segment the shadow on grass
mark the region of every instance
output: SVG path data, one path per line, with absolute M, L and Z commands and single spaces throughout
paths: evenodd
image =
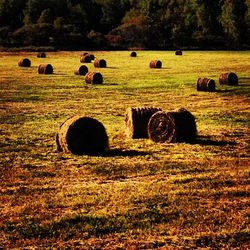
M 199 136 L 190 144 L 197 144 L 209 146 L 221 146 L 232 145 L 236 145 L 236 142 L 220 140 L 212 140 L 210 136 Z
M 235 90 L 231 89 L 230 90 L 228 89 L 218 89 L 220 90 L 216 90 L 213 92 L 222 93 L 232 92 Z
M 149 154 L 149 152 L 140 151 L 134 150 L 128 150 L 116 149 L 112 149 L 110 150 L 102 155 L 102 156 L 106 157 L 123 156 L 123 157 L 130 156 L 144 156 Z

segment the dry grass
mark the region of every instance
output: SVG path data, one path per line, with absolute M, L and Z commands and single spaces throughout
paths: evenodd
M 249 168 L 250 58 L 249 52 L 184 52 L 180 58 L 174 52 L 152 51 L 140 51 L 135 58 L 130 57 L 129 52 L 94 52 L 96 57 L 108 59 L 109 67 L 100 69 L 104 82 L 101 86 L 85 84 L 84 77 L 80 78 L 72 73 L 79 64 L 79 52 L 48 52 L 46 59 L 37 58 L 35 53 L 0 53 L 1 105 L 0 150 L 1 154 L 0 207 L 0 248 L 13 249 L 35 248 L 42 249 L 60 248 L 85 249 L 161 249 L 206 248 L 245 249 L 249 248 L 249 202 L 250 172 Z M 161 107 L 165 112 L 184 107 L 190 111 L 196 118 L 199 137 L 194 144 L 180 143 L 158 144 L 146 139 L 133 140 L 125 137 L 125 111 L 127 107 Z M 93 117 L 103 123 L 107 131 L 111 152 L 105 156 L 77 156 L 56 152 L 55 137 L 61 123 L 67 118 L 76 114 Z M 212 77 L 216 82 L 216 92 L 196 92 L 196 84 L 198 77 Z M 218 86 L 218 80 L 221 72 L 234 71 L 239 77 L 239 86 Z M 54 65 L 54 75 L 38 75 L 37 68 L 41 61 Z M 163 69 L 153 71 L 148 66 L 148 62 L 153 58 L 159 58 L 163 63 Z M 32 61 L 32 68 L 18 68 L 17 63 L 20 57 L 29 57 Z M 94 71 L 94 64 L 88 64 L 89 71 Z

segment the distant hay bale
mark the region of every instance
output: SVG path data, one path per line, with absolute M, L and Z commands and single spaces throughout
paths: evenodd
M 85 76 L 85 82 L 91 84 L 102 84 L 103 82 L 103 77 L 101 73 L 97 72 L 88 72 Z
M 137 55 L 138 54 L 134 51 L 133 50 L 130 54 L 131 57 L 136 57 Z
M 150 117 L 156 112 L 161 110 L 160 108 L 148 107 L 141 108 L 135 107 L 136 108 L 130 107 L 126 109 L 125 116 L 125 120 L 126 128 L 125 132 L 127 137 L 130 138 L 136 139 L 143 138 L 148 138 L 147 128 Z
M 44 52 L 38 52 L 37 57 L 40 58 L 46 58 L 46 53 Z
M 19 60 L 18 65 L 18 66 L 23 67 L 30 67 L 31 66 L 31 62 L 30 59 L 26 58 L 23 58 Z
M 86 55 L 83 56 L 83 54 L 80 58 L 80 62 L 83 63 L 91 63 L 91 58 L 88 54 Z
M 38 73 L 41 74 L 53 74 L 53 66 L 50 64 L 42 64 L 38 66 Z
M 182 50 L 176 50 L 175 53 L 175 55 L 182 55 Z
M 220 84 L 233 85 L 238 85 L 238 77 L 235 73 L 231 72 L 226 72 L 228 73 L 222 73 L 219 78 L 219 82 Z
M 215 81 L 213 79 L 207 78 L 198 78 L 196 85 L 197 91 L 208 91 L 212 92 L 215 91 Z
M 98 60 L 97 58 L 94 62 L 94 66 L 98 68 L 106 68 L 107 66 L 106 60 L 102 59 Z
M 153 60 L 151 61 L 149 66 L 151 67 L 149 68 L 161 68 L 162 66 L 162 62 L 158 60 Z
M 77 75 L 86 75 L 88 72 L 88 67 L 84 65 L 82 65 L 74 71 L 74 74 Z
M 62 151 L 66 153 L 70 153 L 78 155 L 88 154 L 91 155 L 98 155 L 102 154 L 108 150 L 109 146 L 108 137 L 105 128 L 102 123 L 97 120 L 93 118 L 82 116 L 75 116 L 70 118 L 69 118 L 61 125 L 58 133 L 56 137 L 56 142 L 58 151 Z
M 160 142 L 162 143 L 167 142 L 171 143 L 172 142 L 190 142 L 194 140 L 197 132 L 195 118 L 190 112 L 183 108 L 182 108 L 177 111 L 167 112 L 159 111 L 152 115 L 149 121 L 148 126 L 148 132 L 149 138 L 155 142 Z

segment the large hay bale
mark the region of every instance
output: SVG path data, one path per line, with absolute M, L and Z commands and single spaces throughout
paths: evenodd
M 219 82 L 220 84 L 233 85 L 238 85 L 238 77 L 235 73 L 231 72 L 226 72 L 228 73 L 222 73 L 219 78 Z
M 100 60 L 96 59 L 94 62 L 94 66 L 98 68 L 106 68 L 107 67 L 107 63 L 106 60 L 102 59 L 98 59 Z
M 151 107 L 137 108 L 139 107 L 132 108 L 134 107 L 130 107 L 126 109 L 125 116 L 125 120 L 126 128 L 125 132 L 127 137 L 130 138 L 136 139 L 143 138 L 148 138 L 147 128 L 150 117 L 156 112 L 162 110 L 159 108 Z
M 215 91 L 215 81 L 213 79 L 207 78 L 198 78 L 196 85 L 197 91 Z
M 88 72 L 88 67 L 84 65 L 82 65 L 74 71 L 74 74 L 77 75 L 86 75 Z
M 152 60 L 149 65 L 151 69 L 152 68 L 161 68 L 162 66 L 162 62 L 158 60 Z
M 31 62 L 30 59 L 26 58 L 23 58 L 19 60 L 18 65 L 18 66 L 23 67 L 30 67 L 31 66 Z
M 176 50 L 175 53 L 175 55 L 182 55 L 182 50 Z
M 56 137 L 57 149 L 66 153 L 70 153 L 78 155 L 88 154 L 91 155 L 98 155 L 102 154 L 109 149 L 108 137 L 105 128 L 102 123 L 97 120 L 93 118 L 82 116 L 75 116 L 68 119 L 61 125 L 58 133 Z
M 197 132 L 195 119 L 193 115 L 188 111 L 183 108 L 176 111 L 171 112 L 167 112 L 159 111 L 152 115 L 149 121 L 148 126 L 148 132 L 149 138 L 155 142 L 162 142 L 160 143 L 169 142 L 190 142 L 194 140 Z
M 53 74 L 53 66 L 50 64 L 42 64 L 38 66 L 38 73 L 41 74 Z
M 82 55 L 80 58 L 80 62 L 83 63 L 91 63 L 91 58 L 88 54 L 86 55 Z
M 40 58 L 46 58 L 46 53 L 44 52 L 38 52 L 37 57 Z
M 103 78 L 101 73 L 97 72 L 88 72 L 85 76 L 85 82 L 91 84 L 102 84 L 103 82 Z
M 138 54 L 134 51 L 133 50 L 130 54 L 131 57 L 136 57 L 137 55 Z

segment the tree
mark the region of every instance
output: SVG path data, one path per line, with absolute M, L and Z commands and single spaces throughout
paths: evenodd
M 226 40 L 227 47 L 233 49 L 238 49 L 241 47 L 241 43 L 243 39 L 246 28 L 245 14 L 247 10 L 246 0 L 224 0 L 224 2 L 222 6 L 222 11 L 220 19 L 220 21 L 223 27 Z

